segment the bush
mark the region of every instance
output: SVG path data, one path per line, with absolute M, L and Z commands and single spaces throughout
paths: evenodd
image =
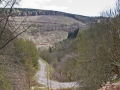
M 14 45 L 15 45 L 14 51 L 15 49 L 15 55 L 19 57 L 20 58 L 22 63 L 29 67 L 34 67 L 36 70 L 38 67 L 38 61 L 39 55 L 37 49 L 35 45 L 32 41 L 20 39 L 19 40 L 18 39 Z

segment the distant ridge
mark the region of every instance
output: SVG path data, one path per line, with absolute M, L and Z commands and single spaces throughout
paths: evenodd
M 92 17 L 80 15 L 67 13 L 58 11 L 48 10 L 35 9 L 23 8 L 14 8 L 13 11 L 13 16 L 33 16 L 46 15 L 50 15 L 61 16 L 65 16 L 70 17 L 82 22 L 87 24 L 93 22 L 98 22 L 96 21 L 100 19 L 103 17 Z M 9 10 L 7 7 L 6 10 Z

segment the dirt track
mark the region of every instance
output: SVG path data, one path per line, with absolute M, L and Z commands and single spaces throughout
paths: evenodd
M 55 90 L 56 89 L 69 88 L 73 88 L 78 87 L 78 86 L 77 82 L 58 82 L 51 80 L 47 78 L 46 77 L 47 72 L 46 71 L 46 65 L 40 60 L 38 60 L 40 67 L 40 71 L 36 74 L 38 82 L 38 83 L 46 85 L 46 87 L 49 87 Z

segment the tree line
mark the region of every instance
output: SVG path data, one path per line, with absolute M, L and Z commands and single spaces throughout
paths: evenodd
M 62 12 L 58 11 L 46 10 L 32 9 L 20 8 L 14 8 L 12 12 L 12 16 L 32 16 L 47 15 L 52 15 L 61 16 L 65 16 L 73 18 L 79 21 L 82 21 L 84 23 L 96 22 L 98 22 L 96 21 L 100 19 L 104 17 L 91 17 L 79 15 L 67 13 Z M 3 12 L 8 13 L 9 12 L 9 8 L 5 8 L 7 9 Z

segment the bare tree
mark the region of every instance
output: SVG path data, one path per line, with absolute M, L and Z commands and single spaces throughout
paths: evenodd
M 0 89 L 4 90 L 13 90 L 9 88 L 7 89 L 6 86 L 9 85 L 14 87 L 14 90 L 24 90 L 23 88 L 27 88 L 25 90 L 28 90 L 27 85 L 28 87 L 30 86 L 26 84 L 26 86 L 21 84 L 20 81 L 19 80 L 23 80 L 24 79 L 20 77 L 20 73 L 22 77 L 22 74 L 25 80 L 25 76 L 27 78 L 25 74 L 26 74 L 26 69 L 25 67 L 14 54 L 15 53 L 13 53 L 8 56 L 4 56 L 7 55 L 9 53 L 10 50 L 11 52 L 13 47 L 11 44 L 12 47 L 10 48 L 9 44 L 20 35 L 28 30 L 32 25 L 32 23 L 30 24 L 28 24 L 26 20 L 27 20 L 27 16 L 20 21 L 19 23 L 17 22 L 15 16 L 14 18 L 14 14 L 17 12 L 14 12 L 15 8 L 14 10 L 15 5 L 20 4 L 18 3 L 22 0 L 0 0 L 0 8 L 1 6 L 0 11 L 0 66 L 1 66 L 0 68 L 0 77 L 4 77 L 5 78 L 0 78 L 0 84 L 2 84 L 2 80 L 4 80 L 3 85 L 5 82 L 5 85 L 0 86 Z M 8 51 L 8 52 L 7 54 L 3 55 L 4 51 Z M 7 45 L 8 45 L 8 49 L 7 50 L 3 50 L 5 49 Z M 11 74 L 15 77 L 13 77 L 8 74 Z M 26 26 L 22 24 L 26 23 Z M 4 73 L 5 74 L 1 74 L 3 71 Z M 5 59 L 3 63 L 3 61 L 4 57 Z M 18 81 L 20 82 L 18 83 L 17 83 Z M 20 69 L 21 67 L 21 71 Z M 23 67 L 25 68 L 22 68 Z
M 23 19 L 16 27 L 16 23 L 17 23 L 13 16 L 15 12 L 13 12 L 14 8 L 15 5 L 19 4 L 20 0 L 2 0 L 0 1 L 0 5 L 2 8 L 0 10 L 0 27 L 1 25 L 0 30 L 0 43 L 2 42 L 1 46 L 0 44 L 0 49 L 4 48 L 4 47 L 20 35 L 28 30 L 32 25 L 28 25 L 27 27 L 22 26 L 22 24 L 26 21 L 27 17 L 27 16 L 24 18 Z M 8 32 L 9 31 L 11 32 L 6 36 L 8 37 L 5 37 L 5 33 Z M 22 30 L 18 33 L 16 33 L 19 29 L 20 31 L 21 26 L 22 28 Z

